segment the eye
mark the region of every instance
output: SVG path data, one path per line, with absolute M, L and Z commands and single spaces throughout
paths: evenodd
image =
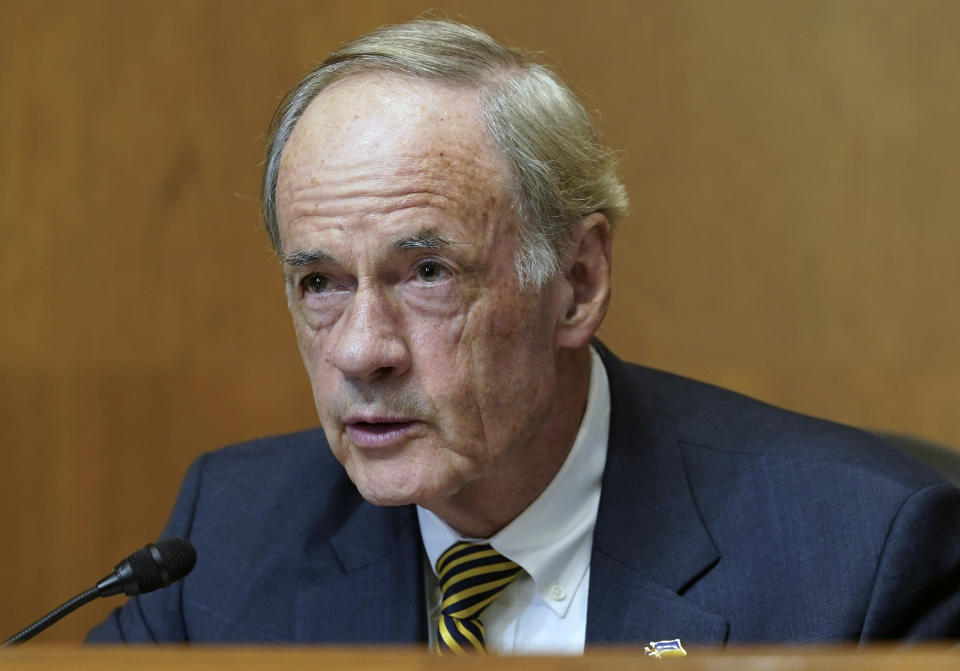
M 301 284 L 305 293 L 322 293 L 328 290 L 330 287 L 331 282 L 327 277 L 317 274 L 311 274 L 303 279 Z
M 437 262 L 431 261 L 426 261 L 417 266 L 417 279 L 426 283 L 435 283 L 445 279 L 451 275 L 450 271 L 443 265 Z

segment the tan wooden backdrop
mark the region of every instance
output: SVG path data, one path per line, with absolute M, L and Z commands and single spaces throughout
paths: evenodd
M 259 228 L 256 203 L 263 130 L 279 96 L 309 65 L 340 42 L 379 24 L 409 18 L 430 6 L 414 0 L 293 1 L 223 0 L 0 0 L 0 605 L 0 638 L 102 577 L 115 561 L 158 534 L 185 468 L 195 455 L 224 443 L 311 426 L 314 414 L 283 303 L 279 272 Z M 510 43 L 545 51 L 601 114 L 608 141 L 620 149 L 634 210 L 616 236 L 615 301 L 601 336 L 624 356 L 728 386 L 791 408 L 865 426 L 904 431 L 960 446 L 960 267 L 960 4 L 951 0 L 635 0 L 607 1 L 437 0 L 446 13 L 474 21 Z M 43 636 L 48 640 L 76 640 L 112 604 L 100 603 Z

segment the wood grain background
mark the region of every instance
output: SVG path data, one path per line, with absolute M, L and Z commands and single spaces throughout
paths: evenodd
M 312 426 L 312 401 L 285 311 L 280 274 L 258 222 L 257 201 L 263 133 L 278 98 L 312 63 L 341 42 L 380 24 L 408 19 L 431 6 L 476 23 L 511 44 L 544 51 L 599 113 L 608 142 L 619 150 L 634 210 L 616 234 L 614 306 L 600 335 L 623 357 L 715 382 L 787 407 L 863 426 L 902 431 L 960 446 L 960 269 L 956 260 L 960 243 L 960 4 L 949 0 L 596 0 L 590 3 L 465 0 L 426 4 L 412 0 L 260 1 L 0 0 L 0 507 L 4 519 L 0 565 L 0 637 L 5 637 L 101 577 L 115 562 L 159 533 L 187 464 L 200 452 L 243 439 Z M 41 639 L 75 641 L 116 602 L 102 602 L 63 622 Z

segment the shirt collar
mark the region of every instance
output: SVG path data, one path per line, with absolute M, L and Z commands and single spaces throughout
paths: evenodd
M 453 543 L 463 540 L 485 540 L 500 553 L 518 564 L 532 577 L 538 594 L 560 617 L 564 616 L 589 567 L 593 532 L 595 525 L 609 432 L 610 396 L 606 372 L 598 354 L 591 346 L 591 375 L 586 407 L 575 441 L 558 473 L 543 492 L 513 521 L 489 539 L 466 539 L 458 536 L 454 530 L 435 514 L 418 506 L 417 510 L 423 542 L 431 567 L 435 567 L 437 558 Z

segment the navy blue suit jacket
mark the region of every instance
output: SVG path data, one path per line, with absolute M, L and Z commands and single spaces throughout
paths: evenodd
M 608 457 L 593 544 L 588 606 L 587 645 L 606 642 L 641 643 L 674 637 L 689 643 L 811 642 L 960 637 L 960 492 L 924 466 L 862 431 L 790 413 L 715 387 L 621 362 L 601 348 L 610 383 L 612 405 Z M 200 557 L 193 573 L 174 587 L 131 599 L 90 634 L 90 641 L 136 641 L 406 643 L 427 640 L 421 541 L 414 506 L 378 508 L 363 500 L 331 454 L 321 430 L 264 439 L 203 455 L 190 467 L 165 534 L 190 537 Z

